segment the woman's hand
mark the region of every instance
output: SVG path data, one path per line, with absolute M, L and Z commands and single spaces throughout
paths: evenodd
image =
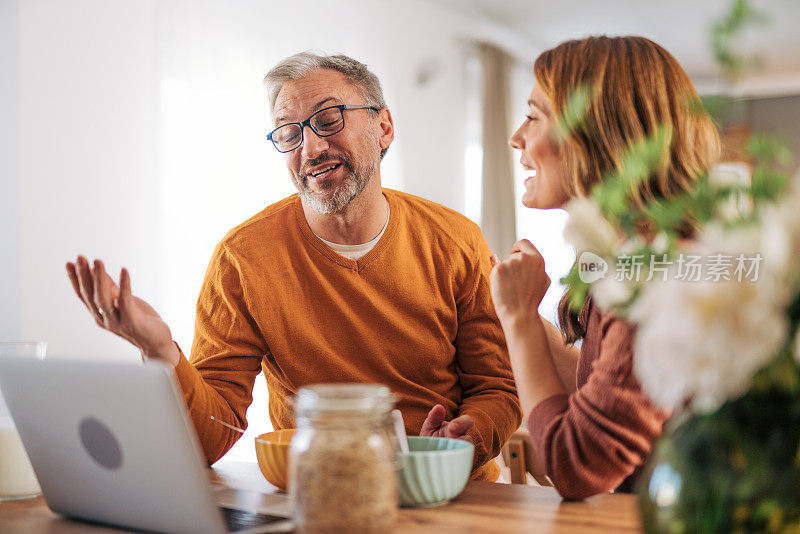
M 550 280 L 545 271 L 544 260 L 536 248 L 527 240 L 521 240 L 514 244 L 509 258 L 501 263 L 494 255 L 491 277 L 491 290 L 495 309 L 504 331 L 523 413 L 527 414 L 544 399 L 556 394 L 567 393 L 557 371 L 544 322 L 538 312 L 538 308 L 550 284 Z
M 131 294 L 130 275 L 126 269 L 121 270 L 119 287 L 106 272 L 103 263 L 96 259 L 92 268 L 84 256 L 79 256 L 75 263 L 69 262 L 66 266 L 67 272 L 76 294 L 88 309 L 99 326 L 125 339 L 140 349 L 145 357 L 162 360 L 177 366 L 180 355 L 172 340 L 170 329 L 153 308 L 143 300 Z
M 532 317 L 538 317 L 538 308 L 551 282 L 545 271 L 544 261 L 538 250 L 528 240 L 524 239 L 514 243 L 510 257 L 501 263 L 496 256 L 492 257 L 493 268 L 490 279 L 491 283 L 491 291 L 496 312 L 502 324 L 507 325 L 519 320 L 526 320 Z

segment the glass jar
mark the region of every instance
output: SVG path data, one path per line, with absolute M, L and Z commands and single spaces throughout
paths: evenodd
M 25 449 L 0 391 L 0 501 L 23 499 L 41 495 L 41 489 Z M 20 357 L 44 359 L 46 350 L 46 342 L 17 343 L 13 342 L 0 342 L 0 359 L 8 357 Z
M 396 448 L 391 434 L 390 411 L 395 401 L 388 388 L 379 385 L 359 384 L 327 384 L 301 388 L 295 398 L 296 431 L 290 446 L 289 459 L 290 474 L 289 489 L 297 531 L 303 533 L 340 533 L 344 532 L 381 533 L 392 531 L 398 508 Z

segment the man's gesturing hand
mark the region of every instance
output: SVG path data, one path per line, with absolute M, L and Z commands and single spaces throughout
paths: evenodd
M 145 357 L 162 360 L 177 366 L 180 355 L 172 340 L 170 329 L 150 305 L 131 294 L 130 276 L 126 268 L 121 270 L 119 287 L 106 272 L 103 263 L 96 259 L 92 268 L 85 257 L 79 255 L 75 263 L 69 262 L 66 266 L 67 272 L 76 294 L 90 312 L 99 326 L 125 339 L 140 349 Z
M 462 415 L 450 421 L 445 421 L 446 411 L 442 405 L 436 404 L 430 411 L 424 423 L 420 432 L 420 436 L 444 437 L 451 438 L 460 439 L 465 441 L 472 442 L 472 437 L 466 433 L 473 425 L 473 419 L 468 415 Z

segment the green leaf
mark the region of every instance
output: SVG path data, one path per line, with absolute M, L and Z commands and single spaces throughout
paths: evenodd
M 791 165 L 793 158 L 791 151 L 788 147 L 785 142 L 778 138 L 767 134 L 760 133 L 752 135 L 746 146 L 747 153 L 756 159 L 760 165 L 779 166 L 787 167 Z
M 579 267 L 577 258 L 568 274 L 560 280 L 563 285 L 568 286 L 570 294 L 570 299 L 569 301 L 570 307 L 574 312 L 579 313 L 585 304 L 589 294 L 590 285 L 582 281 L 579 276 Z
M 740 37 L 744 29 L 749 26 L 765 24 L 768 20 L 765 14 L 754 9 L 748 0 L 733 0 L 728 13 L 711 26 L 710 43 L 715 59 L 722 69 L 724 74 L 734 79 L 740 76 L 744 70 L 757 62 L 757 58 L 748 58 L 740 55 L 733 49 L 733 45 Z
M 566 140 L 570 133 L 579 128 L 583 121 L 590 106 L 592 98 L 592 92 L 588 84 L 580 84 L 572 93 L 567 100 L 564 111 L 556 122 L 554 133 L 556 143 L 561 144 Z
M 717 123 L 721 123 L 723 115 L 729 104 L 726 98 L 716 95 L 705 95 L 697 99 L 693 98 L 688 100 L 686 106 L 690 113 L 701 114 L 708 113 Z

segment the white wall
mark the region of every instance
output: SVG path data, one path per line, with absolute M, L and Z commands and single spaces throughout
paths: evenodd
M 0 267 L 0 331 L 0 340 L 20 340 L 20 292 L 19 288 L 20 272 L 20 216 L 19 203 L 20 199 L 19 168 L 19 112 L 18 108 L 19 92 L 19 0 L 0 1 L 0 70 L 3 74 L 0 78 Z
M 23 0 L 20 4 L 19 33 L 20 69 L 19 102 L 19 150 L 20 304 L 21 338 L 47 340 L 50 356 L 137 357 L 131 346 L 98 330 L 73 295 L 63 264 L 79 253 L 104 258 L 115 273 L 124 264 L 132 270 L 135 291 L 158 299 L 156 231 L 158 225 L 154 204 L 158 176 L 154 141 L 157 131 L 157 82 L 155 64 L 154 0 L 132 2 Z

